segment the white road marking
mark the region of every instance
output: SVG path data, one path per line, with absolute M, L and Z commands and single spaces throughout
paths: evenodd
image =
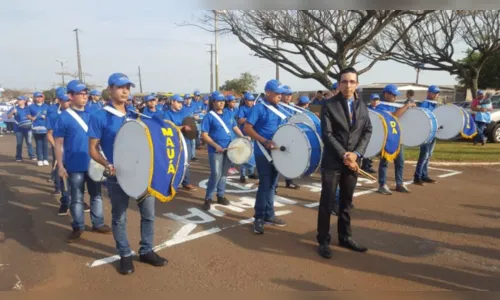
M 14 285 L 12 289 L 15 290 L 19 291 L 23 289 L 24 289 L 24 287 L 22 283 L 20 277 L 19 279 L 18 275 L 15 275 L 16 279 L 18 280 L 16 284 Z
M 443 178 L 450 177 L 456 175 L 462 174 L 463 173 L 458 171 L 456 172 L 455 172 L 444 174 L 438 176 L 436 177 Z

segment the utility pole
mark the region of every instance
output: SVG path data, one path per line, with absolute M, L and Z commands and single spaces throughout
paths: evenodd
M 416 84 L 418 84 L 419 80 L 419 75 L 421 68 L 423 68 L 425 64 L 423 63 L 418 63 L 415 65 L 416 75 Z
M 81 59 L 79 46 L 78 29 L 77 27 L 76 29 L 72 30 L 75 32 L 76 36 L 77 55 L 78 69 L 78 76 L 79 80 L 83 82 L 83 77 L 81 63 Z
M 214 51 L 213 48 L 214 44 L 208 44 L 206 45 L 210 45 L 210 51 L 207 52 L 210 52 L 210 92 L 212 92 L 214 91 L 213 87 L 214 81 L 214 74 L 213 69 L 214 71 L 213 64 L 213 55 Z
M 219 88 L 219 70 L 218 51 L 218 33 L 217 35 L 218 27 L 218 22 L 217 17 L 218 11 L 216 10 L 214 10 L 214 17 L 215 25 L 214 23 L 215 31 L 215 90 L 218 90 Z
M 138 68 L 138 73 L 140 88 L 140 93 L 142 93 L 143 92 L 142 83 L 141 70 L 139 65 Z
M 276 54 L 276 80 L 280 81 L 279 80 L 279 70 L 278 57 Z M 278 42 L 279 42 L 276 38 L 276 47 L 278 50 Z
M 66 73 L 64 71 L 64 63 L 69 61 L 67 60 L 63 60 L 65 61 L 58 59 L 55 60 L 60 63 L 61 67 L 61 71 L 60 73 L 56 73 L 57 75 L 61 75 L 62 77 L 62 85 L 65 86 L 65 82 L 64 75 L 66 75 Z

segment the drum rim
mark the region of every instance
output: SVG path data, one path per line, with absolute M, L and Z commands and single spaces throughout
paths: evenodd
M 299 124 L 304 124 L 304 125 L 309 127 L 318 138 L 320 145 L 321 151 L 320 155 L 320 159 L 317 166 L 313 172 L 311 172 L 311 175 L 315 173 L 321 165 L 321 163 L 323 156 L 323 143 L 316 130 L 307 124 L 303 123 L 304 122 L 300 122 L 298 123 L 287 123 L 280 125 L 274 134 L 271 140 L 274 142 L 274 138 L 279 129 L 285 126 L 292 126 L 299 129 L 300 131 L 300 127 L 296 125 Z M 309 155 L 307 159 L 309 165 L 311 161 L 311 156 L 312 148 L 311 144 L 309 140 L 306 135 L 306 139 L 308 147 Z M 309 168 L 305 168 L 300 175 L 292 179 L 299 179 L 303 177 L 303 176 Z M 271 152 L 271 158 L 273 153 L 274 152 Z M 286 175 L 280 174 L 284 176 Z M 274 162 L 274 157 L 273 160 Z
M 248 162 L 254 154 L 254 150 L 253 143 L 252 141 L 247 139 L 248 138 L 241 137 L 237 137 L 233 139 L 228 146 L 228 148 L 232 146 L 230 145 L 236 140 L 243 140 L 250 145 L 251 152 L 248 160 L 246 161 Z M 235 164 L 240 165 L 244 164 L 247 162 L 243 163 L 239 164 L 239 163 L 232 162 L 231 159 L 229 159 L 229 152 L 227 152 L 228 158 L 231 162 Z
M 374 157 L 379 157 L 382 152 L 384 144 L 383 140 L 387 138 L 385 132 L 381 132 L 383 133 L 382 142 L 382 146 L 378 153 L 372 156 L 367 157 L 367 158 Z M 383 122 L 385 121 L 384 117 L 383 117 L 381 112 L 373 110 L 368 110 L 369 115 L 371 113 L 372 113 L 376 114 L 378 119 L 379 119 Z M 395 118 L 396 120 L 397 122 L 397 118 Z M 373 137 L 373 133 L 372 131 L 372 135 Z M 399 121 L 398 124 L 399 126 Z M 368 148 L 368 143 L 367 146 Z M 365 152 L 366 154 L 366 149 Z

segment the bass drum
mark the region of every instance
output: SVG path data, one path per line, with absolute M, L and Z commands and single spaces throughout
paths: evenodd
M 378 112 L 368 109 L 369 116 L 372 126 L 372 134 L 366 150 L 364 156 L 365 158 L 369 158 L 378 156 L 381 152 L 385 142 L 386 137 L 385 134 L 385 129 L 384 125 L 385 119 Z

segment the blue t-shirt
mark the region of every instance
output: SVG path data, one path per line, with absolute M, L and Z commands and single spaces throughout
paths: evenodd
M 197 114 L 196 110 L 196 106 L 191 103 L 189 106 L 185 104 L 183 106 L 182 110 L 186 111 L 184 112 L 189 116 L 193 116 L 196 112 Z
M 389 105 L 382 102 L 379 102 L 377 106 L 376 106 L 374 110 L 377 111 L 384 111 L 392 113 L 396 112 L 398 108 L 394 106 Z
M 162 111 L 163 109 L 163 105 L 159 104 L 156 105 L 156 110 L 158 111 Z
M 47 130 L 54 130 L 56 125 L 57 120 L 61 112 L 60 113 L 58 109 L 57 110 L 49 112 L 47 119 L 46 126 Z
M 28 120 L 27 117 L 29 114 L 29 107 L 25 106 L 24 108 L 20 108 L 19 106 L 15 106 L 10 110 L 8 114 L 15 110 L 17 112 L 14 116 L 15 121 L 18 123 Z M 32 129 L 30 129 L 19 127 L 15 122 L 14 124 L 14 132 L 27 132 Z
M 420 103 L 419 107 L 429 109 L 430 111 L 434 111 L 437 106 L 437 102 L 433 101 L 426 100 Z
M 102 105 L 99 101 L 95 102 L 89 100 L 86 105 L 85 108 L 85 110 L 89 113 L 94 113 L 94 112 L 99 110 L 102 109 L 103 106 Z
M 201 113 L 203 103 L 202 100 L 196 101 L 197 100 L 192 100 L 191 104 L 194 108 L 195 113 Z
M 57 104 L 53 104 L 49 106 L 48 113 L 49 114 L 53 112 L 58 110 L 59 106 L 59 104 L 55 103 Z
M 127 111 L 127 115 L 123 117 L 119 117 L 102 109 L 90 115 L 89 129 L 87 134 L 88 138 L 99 139 L 101 148 L 108 161 L 112 164 L 113 162 L 113 147 L 116 136 L 121 126 L 126 120 L 126 118 L 136 118 L 136 114 L 132 112 Z
M 34 103 L 28 107 L 30 115 L 33 117 L 37 116 L 35 120 L 33 122 L 33 126 L 36 127 L 41 126 L 46 127 L 46 119 L 49 108 L 48 104 L 43 103 L 40 105 Z
M 237 119 L 247 118 L 252 108 L 245 105 L 241 105 L 243 106 L 240 106 L 237 113 L 236 118 Z M 240 124 L 239 127 L 242 132 L 246 137 L 248 135 L 243 131 L 244 125 L 245 124 Z
M 281 119 L 278 115 L 273 112 L 262 103 L 257 103 L 251 110 L 247 118 L 246 122 L 252 125 L 254 130 L 261 136 L 268 140 L 271 140 L 273 135 L 282 124 L 286 123 L 286 119 Z M 266 101 L 264 101 L 266 105 L 272 106 L 282 113 L 286 116 L 287 115 L 283 108 L 279 106 L 272 105 Z M 254 150 L 256 155 L 264 155 L 256 143 Z
M 214 142 L 223 148 L 227 148 L 230 143 L 232 139 L 233 127 L 235 127 L 236 123 L 231 112 L 229 111 L 223 110 L 222 114 L 217 114 L 224 123 L 229 131 L 229 134 L 227 133 L 222 125 L 218 119 L 210 113 L 205 116 L 201 124 L 201 132 L 207 132 Z M 215 153 L 215 148 L 208 144 L 208 153 Z
M 287 114 L 286 114 L 287 116 L 294 115 L 297 113 L 297 112 L 285 106 L 281 106 Z M 288 105 L 292 106 L 289 104 L 288 104 Z
M 77 121 L 65 109 L 59 116 L 56 121 L 53 134 L 54 138 L 64 138 L 63 148 L 64 146 L 64 166 L 68 172 L 87 172 L 90 159 L 88 152 L 88 140 L 87 133 Z M 74 110 L 76 114 L 80 116 L 88 126 L 90 118 L 90 114 L 85 111 L 80 111 Z
M 152 111 L 147 107 L 145 107 L 142 113 L 143 114 L 152 117 L 156 116 L 162 118 L 163 114 L 163 112 L 156 107 L 156 110 L 154 112 Z
M 163 115 L 163 119 L 164 119 L 168 120 L 172 122 L 177 126 L 181 126 L 184 119 L 185 118 L 189 116 L 188 112 L 186 110 L 182 109 L 179 111 L 174 111 L 172 110 L 164 111 Z

